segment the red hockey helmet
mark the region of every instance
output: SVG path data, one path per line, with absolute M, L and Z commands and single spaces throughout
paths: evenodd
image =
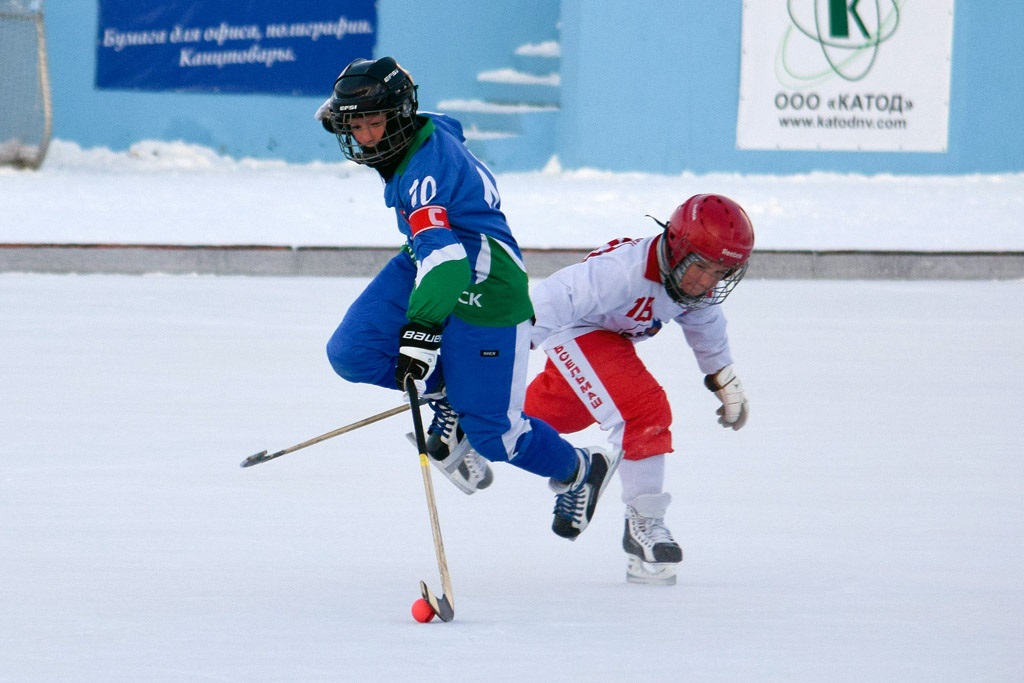
M 700 308 L 721 303 L 744 275 L 754 244 L 754 231 L 747 213 L 734 201 L 724 196 L 715 194 L 699 194 L 688 199 L 674 211 L 665 227 L 659 255 L 663 281 L 668 292 L 677 302 L 689 308 Z M 715 287 L 699 297 L 688 295 L 680 288 L 680 283 L 688 268 L 697 261 L 722 265 L 730 268 Z

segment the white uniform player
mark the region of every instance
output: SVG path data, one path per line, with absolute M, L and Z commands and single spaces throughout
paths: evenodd
M 656 334 L 667 321 L 678 322 L 705 378 L 705 384 L 723 402 L 718 411 L 720 424 L 735 430 L 743 427 L 750 411 L 740 382 L 734 372 L 721 303 L 744 275 L 755 237 L 747 214 L 733 200 L 716 194 L 692 196 L 674 211 L 662 234 L 639 239 L 616 239 L 590 254 L 583 262 L 562 269 L 534 287 L 531 293 L 536 317 L 532 341 L 548 355 L 546 366 L 528 387 L 524 412 L 544 420 L 561 433 L 573 433 L 597 422 L 607 432 L 612 446 L 625 454 L 619 468 L 626 511 L 623 546 L 629 558 L 627 579 L 635 583 L 675 584 L 675 565 L 682 560 L 682 551 L 663 521 L 672 496 L 663 490 L 665 455 L 672 452 L 670 406 L 664 390 L 636 355 L 634 344 Z

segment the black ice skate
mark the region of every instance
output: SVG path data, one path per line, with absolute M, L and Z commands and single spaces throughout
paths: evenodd
M 441 397 L 427 401 L 435 414 L 427 433 L 426 448 L 429 459 L 455 486 L 468 495 L 488 487 L 493 482 L 493 474 L 488 461 L 473 450 L 458 422 L 458 416 L 445 397 Z M 410 433 L 408 437 L 415 443 L 415 436 Z
M 627 504 L 625 515 L 625 526 L 623 538 L 623 548 L 628 555 L 627 582 L 658 585 L 672 585 L 676 583 L 675 565 L 682 561 L 682 550 L 664 523 L 664 515 L 672 497 L 667 493 L 639 495 Z
M 619 449 L 614 455 L 610 455 L 597 447 L 575 449 L 580 462 L 575 477 L 572 481 L 563 481 L 549 480 L 549 487 L 557 493 L 552 528 L 555 534 L 574 541 L 588 526 L 593 516 L 598 501 L 623 456 Z

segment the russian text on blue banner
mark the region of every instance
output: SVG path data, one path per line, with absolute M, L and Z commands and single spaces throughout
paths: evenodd
M 344 66 L 357 57 L 372 58 L 376 39 L 377 17 L 375 0 L 203 0 L 99 0 L 96 75 L 96 88 L 157 91 L 247 93 L 310 96 L 328 95 L 334 79 Z

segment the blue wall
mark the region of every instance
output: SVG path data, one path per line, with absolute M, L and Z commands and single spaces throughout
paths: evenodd
M 285 159 L 289 161 L 340 160 L 337 142 L 312 121 L 313 112 L 331 92 L 332 82 L 324 82 L 324 98 L 159 93 L 94 89 L 98 8 L 96 0 L 50 0 L 44 6 L 54 110 L 54 137 L 74 141 L 85 147 L 103 146 L 122 151 L 141 139 L 179 140 L 205 145 L 227 155 Z M 508 57 L 518 45 L 535 40 L 538 35 L 557 37 L 559 0 L 509 0 L 482 4 L 474 0 L 379 0 L 378 55 L 393 54 L 420 85 L 422 107 L 433 110 L 441 99 L 470 97 L 478 71 L 508 66 Z M 346 65 L 339 62 L 337 72 Z
M 1024 110 L 1024 46 L 1017 34 L 1024 21 L 1024 3 L 1007 0 L 956 0 L 948 153 L 847 153 L 738 151 L 735 146 L 738 95 L 741 3 L 698 0 L 647 0 L 636 5 L 615 0 L 505 0 L 496 4 L 473 0 L 379 0 L 379 54 L 394 54 L 420 84 L 423 107 L 433 110 L 441 100 L 476 97 L 476 73 L 506 66 L 516 46 L 557 36 L 561 42 L 561 105 L 553 145 L 564 168 L 586 167 L 666 173 L 699 172 L 787 173 L 826 170 L 845 172 L 940 173 L 1024 171 L 1024 131 L 1017 121 Z M 50 0 L 45 7 L 54 108 L 54 137 L 122 151 L 140 139 L 186 140 L 228 154 L 300 161 L 340 159 L 335 141 L 311 121 L 321 98 L 96 91 L 94 86 L 97 9 L 94 0 Z M 677 75 L 667 83 L 666 72 Z
M 1024 106 L 1024 45 L 1018 36 L 1024 24 L 1024 4 L 1016 0 L 956 0 L 955 10 L 948 153 L 808 152 L 740 151 L 735 146 L 740 66 L 741 3 L 698 0 L 645 0 L 642 12 L 629 11 L 614 0 L 562 0 L 563 92 L 558 149 L 563 166 L 661 171 L 786 173 L 825 170 L 876 173 L 954 173 L 1024 171 L 1024 129 L 1019 125 Z
M 94 0 L 49 0 L 44 7 L 54 115 L 53 137 L 76 142 L 85 147 L 103 146 L 122 151 L 141 139 L 178 140 L 204 145 L 233 156 L 279 157 L 291 160 L 324 158 L 337 152 L 337 143 L 327 135 L 309 135 L 314 130 L 312 115 L 319 103 L 316 99 L 267 96 L 181 94 L 128 91 L 96 90 L 94 86 L 96 60 L 97 4 Z M 326 83 L 325 90 L 329 95 L 331 84 Z

